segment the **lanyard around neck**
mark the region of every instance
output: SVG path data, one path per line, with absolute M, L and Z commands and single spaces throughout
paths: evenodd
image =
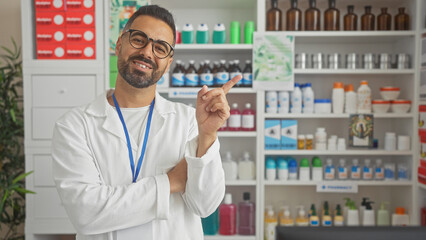
M 135 173 L 135 167 L 133 157 L 131 144 L 127 128 L 124 119 L 117 101 L 115 97 L 115 93 L 112 94 L 113 98 L 116 109 L 124 129 L 125 134 L 127 142 L 128 149 L 131 168 L 132 172 L 133 182 L 136 182 L 137 178 L 139 174 L 143 159 L 145 152 L 149 134 L 152 117 L 153 110 L 155 102 L 155 97 L 151 103 L 148 118 L 145 134 L 143 144 L 141 155 L 138 161 L 137 167 Z

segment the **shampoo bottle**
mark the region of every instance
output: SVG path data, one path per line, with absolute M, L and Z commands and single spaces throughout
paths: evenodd
M 309 220 L 306 214 L 306 212 L 304 206 L 298 206 L 298 213 L 296 219 L 296 226 L 309 226 Z
M 389 226 L 390 224 L 390 218 L 389 211 L 386 209 L 385 204 L 390 204 L 387 202 L 382 202 L 379 211 L 378 209 L 377 218 L 377 226 Z
M 244 201 L 239 203 L 239 210 L 238 208 L 239 216 L 239 221 L 238 234 L 243 235 L 254 235 L 255 233 L 255 205 L 254 203 L 250 201 L 250 193 L 248 192 L 244 192 L 243 195 L 243 199 Z
M 372 207 L 371 204 L 375 202 L 367 201 L 366 203 L 366 207 L 363 214 L 363 218 L 362 222 L 363 226 L 375 226 L 375 212 Z
M 275 234 L 277 223 L 277 217 L 272 209 L 269 209 L 265 217 L 264 236 L 264 240 L 275 240 L 276 238 L 276 232 Z
M 290 210 L 288 206 L 284 206 L 281 210 L 280 217 L 279 222 L 280 220 L 280 226 L 294 226 L 294 221 L 291 215 L 291 214 Z
M 237 164 L 234 160 L 233 162 L 232 156 L 230 152 L 226 152 L 226 156 L 223 161 L 222 165 L 224 170 L 225 176 L 225 180 L 228 181 L 236 180 L 237 178 L 238 171 L 237 168 Z
M 224 235 L 235 235 L 236 233 L 236 205 L 232 203 L 232 195 L 228 193 L 226 195 L 225 193 L 225 198 L 224 202 L 219 208 L 219 215 L 220 219 L 219 224 L 219 234 Z
M 240 180 L 251 180 L 255 179 L 255 174 L 256 170 L 255 167 L 255 163 L 250 159 L 250 155 L 248 152 L 244 152 L 244 154 L 243 159 L 239 162 L 238 167 L 238 175 Z

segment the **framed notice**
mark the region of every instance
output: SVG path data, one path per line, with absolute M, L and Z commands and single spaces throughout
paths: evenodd
M 372 114 L 350 114 L 349 139 L 349 146 L 354 147 L 373 147 L 373 131 L 374 127 L 373 116 Z
M 255 32 L 253 38 L 253 88 L 263 90 L 280 90 L 293 91 L 294 87 L 294 36 L 285 34 L 286 33 L 271 32 L 263 33 Z

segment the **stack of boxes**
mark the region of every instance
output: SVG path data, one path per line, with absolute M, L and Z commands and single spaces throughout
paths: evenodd
M 284 120 L 267 119 L 265 122 L 265 150 L 297 150 L 297 120 Z
M 37 59 L 96 59 L 95 46 L 95 0 L 35 0 L 36 35 Z

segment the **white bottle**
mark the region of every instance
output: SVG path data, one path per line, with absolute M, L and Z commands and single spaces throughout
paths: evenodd
M 332 92 L 332 99 L 333 113 L 338 114 L 339 114 L 343 113 L 344 107 L 344 99 L 345 95 L 344 91 L 343 84 L 342 82 L 335 82 L 334 85 Z
M 278 111 L 278 93 L 275 91 L 267 91 L 266 94 L 266 113 L 277 113 Z
M 342 159 L 339 160 L 338 174 L 337 176 L 339 180 L 347 180 L 348 178 L 348 169 L 346 165 L 346 160 L 342 158 Z
M 226 181 L 235 180 L 237 179 L 238 170 L 237 169 L 237 164 L 234 160 L 233 162 L 232 156 L 230 152 L 226 152 L 226 155 L 224 159 L 222 164 L 224 171 L 225 175 L 225 179 Z
M 357 94 L 357 109 L 358 113 L 371 113 L 371 90 L 368 85 L 368 82 L 364 80 L 365 81 L 361 81 L 361 85 L 358 89 Z
M 360 168 L 358 159 L 353 159 L 353 163 L 351 167 L 351 179 L 354 180 L 360 180 L 361 178 L 361 170 Z
M 396 210 L 396 213 L 392 214 L 392 226 L 408 226 L 409 224 L 409 217 L 406 213 L 405 215 L 405 209 L 400 207 L 399 206 Z
M 315 148 L 316 150 L 325 151 L 327 146 L 326 141 L 327 143 L 327 134 L 325 130 L 325 128 L 317 128 L 317 130 L 315 134 Z
M 250 159 L 250 155 L 248 152 L 244 152 L 244 154 L 243 159 L 239 162 L 238 167 L 238 176 L 240 180 L 251 180 L 255 179 L 255 171 L 256 173 L 255 163 Z
M 376 162 L 375 171 L 374 176 L 375 180 L 384 180 L 385 175 L 384 173 L 384 169 L 382 159 L 377 159 Z
M 293 113 L 301 113 L 302 111 L 302 93 L 300 89 L 300 85 L 297 83 L 295 83 L 293 92 L 291 94 L 291 105 L 290 112 Z
M 279 91 L 278 94 L 278 113 L 289 113 L 290 105 L 290 96 L 288 91 Z
M 278 179 L 281 180 L 288 180 L 289 176 L 289 172 L 288 165 L 287 161 L 284 158 L 280 157 L 278 158 L 277 159 L 277 163 L 278 175 Z
M 372 180 L 373 178 L 373 168 L 371 166 L 371 160 L 369 159 L 365 159 L 364 164 L 365 162 L 365 164 L 363 168 L 363 180 Z
M 310 170 L 309 161 L 305 158 L 301 160 L 299 170 L 299 180 L 302 181 L 310 181 Z
M 332 159 L 327 159 L 326 161 L 325 172 L 324 176 L 325 180 L 334 180 L 335 178 L 335 167 L 334 167 Z
M 365 209 L 363 214 L 362 225 L 365 226 L 375 226 L 375 212 L 371 205 L 374 202 L 367 202 L 366 209 Z
M 345 113 L 356 113 L 357 111 L 357 95 L 354 91 L 353 85 L 351 84 L 350 84 L 345 87 Z
M 314 113 L 314 101 L 315 97 L 314 92 L 311 86 L 311 83 L 307 83 L 304 85 L 303 98 L 303 113 Z

